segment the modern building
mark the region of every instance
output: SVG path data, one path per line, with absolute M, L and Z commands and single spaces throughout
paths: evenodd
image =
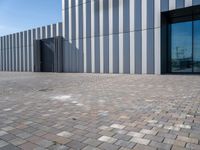
M 62 14 L 63 16 L 63 22 L 54 26 L 57 30 L 53 29 L 53 26 L 43 29 L 39 28 L 41 31 L 32 30 L 1 37 L 0 69 L 3 71 L 34 71 L 57 72 L 104 73 L 146 74 L 159 74 L 182 73 L 200 73 L 200 0 L 63 0 Z M 45 34 L 39 38 L 33 34 Z M 26 41 L 26 32 L 31 38 Z M 23 48 L 31 44 L 28 49 Z M 53 34 L 53 30 L 58 32 Z

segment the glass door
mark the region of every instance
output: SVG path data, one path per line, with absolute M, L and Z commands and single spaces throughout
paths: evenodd
M 193 47 L 193 43 L 192 39 L 193 33 L 193 25 L 192 21 L 188 21 L 190 22 L 184 22 L 171 24 L 171 59 L 171 72 L 174 73 L 189 73 L 193 71 L 193 67 L 192 63 L 193 59 L 193 55 L 192 51 Z

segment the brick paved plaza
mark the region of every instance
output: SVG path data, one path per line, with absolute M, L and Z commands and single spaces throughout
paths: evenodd
M 171 75 L 167 76 L 121 75 L 106 75 L 84 74 L 57 74 L 23 73 L 0 73 L 0 150 L 17 150 L 21 149 L 28 150 L 42 150 L 46 149 L 55 150 L 126 150 L 134 149 L 137 150 L 152 150 L 156 149 L 171 150 L 180 150 L 193 149 L 200 150 L 200 76 L 179 76 Z

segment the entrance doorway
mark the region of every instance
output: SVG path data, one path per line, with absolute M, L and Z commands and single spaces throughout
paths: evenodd
M 162 13 L 162 40 L 161 46 L 162 44 L 161 51 L 162 73 L 174 73 L 178 74 L 182 73 L 187 74 L 200 74 L 200 6 L 192 6 L 192 7 L 174 10 L 173 11 L 165 12 Z
M 63 48 L 62 37 L 54 37 L 56 38 L 52 38 L 39 40 L 34 41 L 34 71 L 37 72 L 63 72 Z

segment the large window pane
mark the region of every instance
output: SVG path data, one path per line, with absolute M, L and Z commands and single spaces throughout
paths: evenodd
M 174 72 L 192 72 L 193 68 L 192 70 L 192 22 L 183 22 L 181 23 L 176 23 L 171 25 L 171 71 Z
M 200 21 L 198 20 L 199 21 L 194 21 L 194 38 L 193 45 L 194 43 L 193 52 L 193 60 L 194 66 L 193 64 L 194 70 L 194 72 L 200 72 Z

